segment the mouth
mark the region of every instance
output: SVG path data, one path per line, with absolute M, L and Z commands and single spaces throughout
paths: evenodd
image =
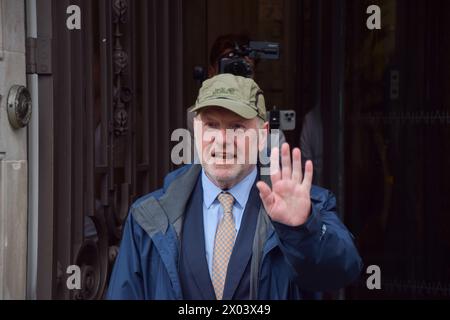
M 213 151 L 212 153 L 211 151 L 211 157 L 220 160 L 227 160 L 236 159 L 236 155 L 235 154 L 225 153 L 217 153 Z

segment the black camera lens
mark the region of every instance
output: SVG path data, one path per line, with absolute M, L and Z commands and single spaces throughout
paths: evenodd
M 232 61 L 232 62 L 226 65 L 224 69 L 225 73 L 230 73 L 239 76 L 247 77 L 251 76 L 252 72 L 250 65 L 243 60 L 239 59 L 239 60 Z
M 222 58 L 219 62 L 219 73 L 228 73 L 239 76 L 246 77 L 251 77 L 253 74 L 253 70 L 251 66 L 248 62 L 246 62 L 244 58 L 243 58 L 236 55 L 231 58 Z

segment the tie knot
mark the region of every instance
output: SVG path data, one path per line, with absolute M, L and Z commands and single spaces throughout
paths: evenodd
M 230 193 L 226 192 L 223 192 L 218 195 L 218 199 L 222 206 L 225 214 L 230 213 L 232 212 L 232 208 L 234 203 L 234 198 Z

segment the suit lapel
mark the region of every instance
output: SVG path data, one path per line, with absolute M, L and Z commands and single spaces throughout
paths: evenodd
M 252 256 L 252 248 L 259 210 L 261 203 L 259 199 L 259 193 L 256 187 L 256 184 L 254 184 L 249 196 L 240 227 L 229 263 L 227 271 L 226 281 L 224 289 L 223 300 L 228 300 L 232 299 L 248 264 L 251 256 Z
M 207 264 L 206 257 L 204 233 L 203 213 L 203 191 L 201 179 L 199 178 L 186 211 L 185 221 L 183 227 L 182 234 L 183 241 L 182 245 L 184 248 L 187 265 L 191 272 L 195 282 L 204 299 L 211 300 L 215 300 L 215 295 L 210 276 Z

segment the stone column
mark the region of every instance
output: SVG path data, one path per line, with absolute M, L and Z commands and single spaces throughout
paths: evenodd
M 24 0 L 0 0 L 0 299 L 25 299 L 26 295 L 27 218 L 28 183 L 27 172 L 27 128 L 14 129 L 10 126 L 6 109 L 9 88 L 14 85 L 26 85 L 25 44 L 25 13 Z

